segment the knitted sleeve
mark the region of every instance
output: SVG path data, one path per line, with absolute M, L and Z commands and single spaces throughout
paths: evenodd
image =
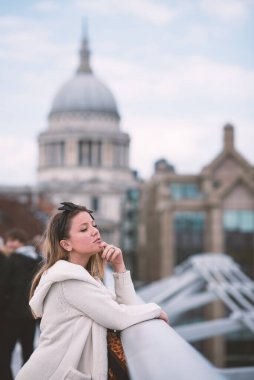
M 74 308 L 80 312 L 106 328 L 120 330 L 122 330 L 134 324 L 158 317 L 159 317 L 161 310 L 159 306 L 153 303 L 134 305 L 126 305 L 117 303 L 103 285 L 97 285 L 93 283 L 76 280 L 62 281 L 62 288 L 65 299 L 69 306 Z
M 131 305 L 140 304 L 144 303 L 142 299 L 136 294 L 131 277 L 130 271 L 127 271 L 123 273 L 113 273 L 114 281 L 115 285 L 116 301 L 121 304 Z

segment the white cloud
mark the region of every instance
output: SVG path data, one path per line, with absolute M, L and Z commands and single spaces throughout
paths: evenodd
M 27 19 L 21 17 L 3 16 L 0 19 L 0 58 L 15 62 L 24 62 L 33 64 L 40 63 L 43 57 L 45 66 L 47 60 L 53 61 L 56 57 L 61 55 L 61 59 L 66 53 L 66 60 L 63 61 L 63 65 L 70 60 L 67 58 L 72 55 L 74 46 L 67 43 L 63 45 L 54 43 L 49 30 L 43 23 L 39 23 L 33 20 Z
M 96 57 L 95 65 L 100 71 L 103 66 L 103 77 L 107 79 L 109 84 L 111 83 L 119 95 L 127 102 L 135 103 L 138 102 L 153 102 L 192 101 L 196 98 L 212 102 L 228 104 L 247 101 L 251 99 L 254 101 L 254 70 L 248 69 L 231 64 L 227 64 L 219 62 L 200 56 L 178 56 L 163 55 L 156 70 L 147 66 L 141 62 L 136 62 L 110 57 Z
M 218 144 L 213 144 L 217 138 L 221 137 L 214 134 L 209 136 L 210 145 L 207 148 L 199 143 L 206 138 L 209 133 L 204 125 L 200 121 L 195 123 L 191 120 L 177 119 L 173 119 L 166 120 L 160 117 L 149 118 L 144 116 L 130 119 L 130 123 L 135 124 L 135 132 L 133 135 L 131 149 L 131 162 L 133 167 L 138 169 L 145 178 L 149 177 L 152 172 L 154 162 L 161 158 L 166 158 L 170 163 L 174 165 L 177 172 L 184 173 L 196 173 L 200 171 L 203 165 L 213 158 L 218 151 Z
M 232 21 L 241 20 L 245 21 L 248 16 L 248 2 L 241 0 L 202 0 L 200 1 L 201 9 L 202 9 L 207 12 L 213 14 L 219 18 L 223 20 L 234 20 Z
M 142 19 L 159 25 L 164 24 L 172 20 L 177 14 L 176 10 L 170 8 L 168 5 L 151 0 L 130 0 L 126 1 L 112 0 L 76 0 L 75 3 L 78 7 L 84 11 L 89 12 L 101 13 L 108 14 L 114 14 L 121 13 L 126 14 L 137 17 Z
M 127 117 L 126 124 L 134 126 L 130 132 L 131 138 L 131 166 L 139 171 L 144 178 L 148 178 L 152 174 L 154 162 L 161 158 L 166 158 L 170 163 L 174 165 L 177 172 L 183 174 L 197 174 L 222 151 L 223 143 L 223 126 L 232 121 L 227 119 L 220 115 L 209 116 L 204 115 L 198 116 L 194 119 L 176 118 L 170 118 L 167 120 L 158 116 L 151 117 L 144 116 Z M 240 118 L 241 125 L 233 118 L 233 124 L 235 128 L 235 144 L 238 151 L 252 163 L 254 162 L 252 143 L 254 135 L 252 121 Z
M 56 3 L 56 1 L 44 0 L 46 1 L 39 1 L 34 4 L 33 4 L 32 8 L 37 11 L 44 13 L 50 13 L 59 9 L 59 7 Z
M 7 137 L 1 136 L 0 145 L 0 152 L 2 157 L 5 157 L 4 163 L 1 166 L 1 185 L 12 185 L 35 184 L 35 171 L 37 160 L 37 149 L 35 141 L 31 139 L 19 138 L 8 136 Z
M 8 30 L 14 30 L 12 29 L 23 27 L 27 22 L 27 20 L 25 20 L 22 18 L 21 17 L 9 14 L 9 15 L 0 16 L 0 29 L 5 28 Z
M 198 22 L 194 22 L 187 25 L 185 34 L 179 38 L 179 44 L 184 44 L 187 46 L 192 46 L 196 48 L 198 45 L 202 50 L 202 47 L 207 45 L 208 41 L 214 40 L 215 39 L 219 42 L 227 41 L 230 37 L 232 33 L 232 29 L 228 27 L 228 24 L 215 22 L 208 23 L 204 23 L 202 20 Z

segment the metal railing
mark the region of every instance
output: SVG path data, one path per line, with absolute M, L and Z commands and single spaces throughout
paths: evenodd
M 121 332 L 121 338 L 130 374 L 131 380 L 186 380 L 190 379 L 201 380 L 226 380 L 227 378 L 222 374 L 208 361 L 168 325 L 164 321 L 158 320 L 151 320 L 130 327 Z
M 223 374 L 226 379 L 229 380 L 253 380 L 254 378 L 254 367 L 243 367 L 241 368 L 231 368 L 223 369 L 219 370 L 219 373 Z

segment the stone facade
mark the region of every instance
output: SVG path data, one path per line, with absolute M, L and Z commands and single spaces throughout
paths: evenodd
M 209 252 L 224 252 L 232 255 L 249 275 L 254 275 L 254 168 L 236 149 L 234 143 L 234 130 L 232 125 L 226 125 L 224 129 L 224 146 L 220 154 L 197 175 L 180 175 L 175 172 L 173 167 L 162 160 L 156 164 L 156 171 L 152 178 L 142 186 L 140 206 L 138 273 L 137 279 L 143 281 L 152 281 L 171 274 L 176 265 L 194 253 Z M 238 243 L 239 254 L 236 252 Z

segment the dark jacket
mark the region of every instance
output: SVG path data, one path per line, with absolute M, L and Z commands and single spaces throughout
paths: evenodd
M 7 265 L 7 259 L 6 255 L 2 252 L 0 250 L 0 318 L 3 317 L 3 313 L 6 307 L 7 295 L 6 296 L 5 285 Z
M 8 318 L 32 318 L 32 314 L 29 305 L 29 294 L 33 277 L 39 268 L 39 264 L 41 260 L 35 251 L 32 246 L 24 246 L 12 253 L 7 260 L 7 268 L 5 276 L 5 290 L 7 297 L 7 302 L 5 310 L 5 316 Z

